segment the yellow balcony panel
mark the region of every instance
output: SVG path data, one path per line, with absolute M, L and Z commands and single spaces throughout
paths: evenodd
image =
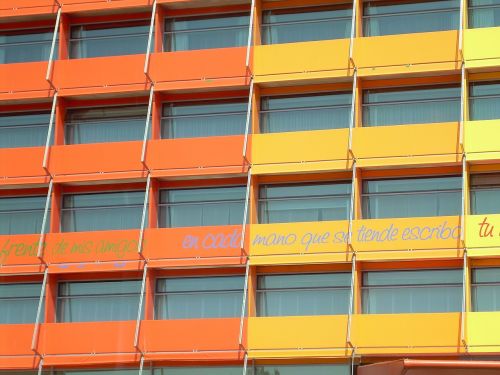
M 356 347 L 356 353 L 360 355 L 375 354 L 425 354 L 444 353 L 451 354 L 463 352 L 461 345 L 461 313 L 434 313 L 430 314 L 353 314 L 352 339 L 353 343 Z
M 413 165 L 447 163 L 455 163 L 461 161 L 461 155 L 459 137 L 460 132 L 458 122 L 445 123 L 423 124 L 365 127 L 355 128 L 353 134 L 353 148 L 359 167 L 409 166 Z
M 347 77 L 353 73 L 349 69 L 349 39 L 279 44 L 273 45 L 262 45 L 254 47 L 254 82 L 261 84 L 268 84 L 286 81 L 288 83 L 293 81 L 316 80 L 329 80 L 333 78 Z
M 407 74 L 423 73 L 430 74 L 434 72 L 452 71 L 460 69 L 460 58 L 458 52 L 458 31 L 445 31 L 441 32 L 422 33 L 356 38 L 354 46 L 354 59 L 358 68 L 359 76 L 387 75 L 409 73 Z
M 464 142 L 467 155 L 467 160 L 474 162 L 475 161 L 481 162 L 482 161 L 486 162 L 493 161 L 500 159 L 500 120 L 485 120 L 481 121 L 467 121 L 464 125 Z
M 440 217 L 403 218 L 381 219 L 367 219 L 354 221 L 352 239 L 354 248 L 357 252 L 357 259 L 362 260 L 422 259 L 463 257 L 463 251 L 460 241 L 460 217 L 454 216 Z
M 467 342 L 469 346 L 469 352 L 474 353 L 500 352 L 500 324 L 497 323 L 500 321 L 500 312 L 471 312 L 467 314 Z
M 490 28 L 465 29 L 464 34 L 464 53 L 466 68 L 471 69 L 476 69 L 480 70 L 483 68 L 498 67 L 500 64 L 500 45 L 497 43 L 500 38 L 500 27 L 494 27 Z
M 252 174 L 297 173 L 340 170 L 347 170 L 351 167 L 352 161 L 349 157 L 348 146 L 349 129 L 335 129 L 331 130 L 323 130 L 262 134 L 253 134 L 252 139 Z
M 347 315 L 335 315 L 333 316 L 310 316 L 288 317 L 252 317 L 248 319 L 248 342 L 249 358 L 276 358 L 285 357 L 289 358 L 300 357 L 339 356 L 350 356 L 346 341 L 347 329 Z
M 468 254 L 471 256 L 478 257 L 482 256 L 487 257 L 496 257 L 500 256 L 500 214 L 492 215 L 487 214 L 483 215 L 468 215 L 466 218 L 466 243 L 468 250 Z
M 350 261 L 350 254 L 347 249 L 346 242 L 348 227 L 348 221 L 326 221 L 322 222 L 289 223 L 271 224 L 255 224 L 250 227 L 250 248 L 251 264 L 256 265 L 290 264 L 342 262 Z

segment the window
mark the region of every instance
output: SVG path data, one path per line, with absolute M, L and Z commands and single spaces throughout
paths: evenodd
M 0 114 L 0 148 L 34 147 L 35 146 L 45 146 L 50 118 L 50 112 L 42 111 L 38 112 L 34 112 L 12 113 Z
M 375 314 L 455 312 L 461 311 L 462 303 L 463 272 L 459 269 L 450 269 L 446 270 L 414 270 L 392 271 L 371 271 L 363 273 L 362 304 L 362 313 Z
M 500 82 L 479 82 L 470 84 L 469 91 L 470 103 L 469 114 L 470 120 L 481 120 L 500 119 Z
M 365 90 L 363 94 L 363 126 L 376 126 L 430 123 L 460 121 L 460 86 L 425 86 L 419 87 L 372 90 Z
M 160 191 L 159 227 L 178 227 L 201 226 L 230 225 L 242 224 L 244 211 L 244 203 L 246 192 L 246 187 L 242 186 L 234 186 L 230 187 L 193 188 L 187 189 L 164 190 Z
M 265 97 L 261 98 L 260 129 L 262 133 L 316 130 L 345 128 L 349 127 L 349 122 L 351 107 L 351 93 L 338 92 L 334 93 L 330 93 Z
M 80 322 L 103 321 L 112 321 L 135 320 L 137 317 L 140 297 L 141 283 L 139 280 L 121 280 L 117 281 L 62 282 L 58 287 L 57 310 L 57 322 Z
M 122 142 L 127 141 L 142 140 L 144 136 L 145 123 L 147 115 L 147 107 L 142 105 L 133 105 L 129 106 L 125 106 L 94 108 L 78 109 L 71 110 L 67 112 L 65 128 L 66 144 L 77 144 L 107 142 Z
M 500 173 L 490 173 L 486 174 L 471 175 L 471 208 L 472 214 L 496 214 L 500 213 Z
M 71 28 L 70 45 L 70 58 L 86 58 L 106 56 L 112 56 L 136 54 L 143 54 L 146 52 L 149 33 L 149 21 L 145 20 L 137 21 L 93 24 L 79 25 Z
M 181 367 L 173 367 L 153 368 L 153 375 L 242 375 L 242 366 L 183 366 Z
M 41 291 L 42 283 L 13 283 L 11 284 L 0 284 L 0 324 L 21 324 L 34 323 L 36 319 L 36 315 Z
M 258 277 L 257 286 L 257 316 L 294 316 L 347 314 L 349 309 L 349 301 L 351 278 L 351 273 L 318 273 L 313 274 L 263 275 Z
M 255 366 L 253 375 L 302 375 L 306 374 L 311 375 L 351 375 L 351 369 L 350 365 L 344 364 L 308 364 L 306 365 L 261 365 Z
M 384 35 L 429 32 L 452 30 L 457 30 L 459 26 L 460 0 L 416 1 L 397 1 L 390 0 L 386 1 L 369 1 L 364 3 L 363 26 L 363 36 L 380 36 Z
M 352 10 L 350 5 L 342 6 L 329 6 L 299 9 L 280 9 L 264 11 L 263 15 L 262 34 L 262 40 L 263 44 L 271 44 L 338 39 L 350 37 Z
M 53 375 L 137 375 L 139 371 L 137 368 L 117 368 L 119 369 L 113 368 L 115 369 L 94 369 L 72 370 L 52 370 L 50 374 Z M 150 370 L 144 366 L 143 373 L 145 375 L 151 374 Z
M 500 0 L 469 0 L 469 11 L 468 16 L 469 24 L 469 28 L 495 27 L 500 26 Z
M 500 268 L 479 268 L 472 270 L 472 311 L 500 311 Z
M 217 276 L 215 277 L 190 277 L 159 279 L 156 285 L 155 312 L 155 319 L 181 319 L 214 318 L 239 317 L 241 313 L 244 283 L 244 276 Z
M 23 29 L 19 30 L 5 31 L 0 31 L 0 64 L 27 62 L 46 61 L 49 59 L 52 40 L 53 38 L 53 28 L 42 28 L 29 30 Z M 57 58 L 57 44 L 55 47 L 54 58 Z
M 125 192 L 99 193 L 77 194 L 68 194 L 63 196 L 63 203 L 61 228 L 62 232 L 69 232 L 129 229 L 139 228 L 141 224 L 142 212 L 144 201 L 144 191 L 127 191 Z
M 163 114 L 161 126 L 161 138 L 187 138 L 232 135 L 244 134 L 245 130 L 247 110 L 247 99 L 235 99 L 216 101 L 215 100 L 207 101 L 165 104 L 163 107 Z
M 243 46 L 247 44 L 249 19 L 249 13 L 234 13 L 224 15 L 204 16 L 169 18 L 165 20 L 165 38 L 164 45 L 166 51 L 177 51 L 232 47 Z
M 42 223 L 46 200 L 46 196 L 23 196 L 21 197 L 4 197 L 0 198 L 0 234 L 5 234 L 9 235 L 16 234 L 23 234 L 40 233 L 42 228 Z
M 350 201 L 351 183 L 309 183 L 307 184 L 273 185 L 265 185 L 260 188 L 259 195 L 259 223 L 307 222 L 318 221 L 347 220 L 350 206 Z
M 462 177 L 447 177 L 409 178 L 364 181 L 362 199 L 363 217 L 367 219 L 384 218 L 417 217 L 449 216 L 461 214 L 461 194 Z

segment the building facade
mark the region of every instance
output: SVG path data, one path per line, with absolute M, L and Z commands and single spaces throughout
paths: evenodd
M 0 5 L 0 374 L 112 375 L 116 374 L 189 375 L 355 375 L 487 375 L 500 373 L 500 41 L 500 2 L 483 0 L 353 0 L 4 0 Z

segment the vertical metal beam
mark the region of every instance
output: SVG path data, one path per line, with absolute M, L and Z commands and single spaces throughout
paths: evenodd
M 37 253 L 37 257 L 41 259 L 43 245 L 45 238 L 45 230 L 47 219 L 49 209 L 50 205 L 52 192 L 53 188 L 53 180 L 51 176 L 48 188 L 47 196 L 44 209 L 44 213 L 43 217 L 42 224 L 38 246 Z
M 154 0 L 151 17 L 149 32 L 148 39 L 146 54 L 144 68 L 144 74 L 146 74 L 149 78 L 148 70 L 149 72 L 150 51 L 151 51 L 152 37 L 155 24 L 155 20 L 156 10 L 157 5 L 156 0 Z
M 243 295 L 241 313 L 240 318 L 239 339 L 239 345 L 241 345 L 242 344 L 243 334 L 244 321 L 248 291 L 248 284 L 249 274 L 250 262 L 248 258 L 247 257 L 245 276 Z
M 461 206 L 461 214 L 460 223 L 461 225 L 460 238 L 463 244 L 465 240 L 465 228 L 466 206 L 466 202 L 467 168 L 467 162 L 466 155 L 467 154 L 463 153 L 462 160 L 462 183 Z
M 254 19 L 255 9 L 255 0 L 252 0 L 251 3 L 250 19 L 249 26 L 249 30 L 247 44 L 246 56 L 245 65 L 248 71 L 250 59 L 250 53 L 253 36 Z
M 464 131 L 465 111 L 465 91 L 467 88 L 465 84 L 465 75 L 466 73 L 465 68 L 465 64 L 466 63 L 462 62 L 461 73 L 461 86 L 460 109 L 460 113 L 459 136 L 459 142 L 461 149 L 462 152 L 464 152 Z
M 242 375 L 246 375 L 247 371 L 248 363 L 248 355 L 249 354 L 245 353 L 243 366 L 243 370 Z
M 149 200 L 149 195 L 151 179 L 151 175 L 149 171 L 148 174 L 146 183 L 146 187 L 143 206 L 142 212 L 141 223 L 138 245 L 138 254 L 142 254 L 145 223 L 147 213 L 147 209 Z
M 350 294 L 349 301 L 349 308 L 348 315 L 347 330 L 346 341 L 352 345 L 351 340 L 351 333 L 352 317 L 354 310 L 354 288 L 355 284 L 356 262 L 356 253 L 353 253 L 352 259 L 351 276 Z
M 465 3 L 464 5 L 464 0 L 460 0 L 459 25 L 459 41 L 458 46 L 461 57 L 463 58 L 463 42 L 464 24 L 464 9 Z
M 348 149 L 351 153 L 352 155 L 352 147 L 353 129 L 355 124 L 356 116 L 355 106 L 357 95 L 357 69 L 358 68 L 354 67 L 353 78 L 352 93 L 351 110 L 350 115 L 349 130 Z
M 243 158 L 246 158 L 248 139 L 249 132 L 251 119 L 252 106 L 253 100 L 253 95 L 254 87 L 253 76 L 250 81 L 249 94 L 249 98 L 247 107 L 247 111 L 245 128 L 245 132 L 243 150 Z
M 141 163 L 145 163 L 145 158 L 147 142 L 148 135 L 150 122 L 151 120 L 152 106 L 154 94 L 154 85 L 155 84 L 151 83 L 149 98 L 148 105 L 147 116 L 145 124 L 145 128 L 144 132 L 142 149 L 141 156 Z
M 461 327 L 461 342 L 466 346 L 465 323 L 466 310 L 467 302 L 467 282 L 468 262 L 467 249 L 464 249 L 463 262 L 463 287 L 462 304 Z
M 242 225 L 241 238 L 240 245 L 240 249 L 244 249 L 245 240 L 246 232 L 246 227 L 248 219 L 249 201 L 250 196 L 251 174 L 251 167 L 249 164 L 248 170 L 247 183 L 246 187 L 245 202 L 243 218 Z
M 43 371 L 43 368 L 44 358 L 42 357 L 41 356 L 38 368 L 38 370 L 37 374 L 40 375 L 41 375 Z
M 31 350 L 35 351 L 36 349 L 38 339 L 38 335 L 40 320 L 41 310 L 45 293 L 47 283 L 48 275 L 48 267 L 46 267 L 44 273 L 43 281 L 38 304 L 35 322 L 34 330 L 32 338 L 31 346 Z
M 56 106 L 58 97 L 58 93 L 57 90 L 54 94 L 50 118 L 49 122 L 49 126 L 47 135 L 45 147 L 43 160 L 42 167 L 47 170 L 48 153 L 49 149 L 50 141 L 52 134 L 54 119 L 56 110 Z
M 136 322 L 134 341 L 134 347 L 136 348 L 138 347 L 139 335 L 140 326 L 144 296 L 146 280 L 147 271 L 148 269 L 148 265 L 146 261 L 144 265 L 144 266 L 142 282 L 141 287 L 141 291 L 138 309 L 138 312 Z
M 144 363 L 144 354 L 141 354 L 140 364 L 139 369 L 138 375 L 142 375 L 143 371 Z
M 52 70 L 53 64 L 54 50 L 55 52 L 55 45 L 57 38 L 59 28 L 62 9 L 60 5 L 59 4 L 58 13 L 57 11 L 56 21 L 51 44 L 51 48 L 49 56 L 48 65 L 45 79 L 50 82 L 50 78 Z
M 356 348 L 354 347 L 352 352 L 351 359 L 351 375 L 355 375 L 355 360 Z
M 351 31 L 350 35 L 349 54 L 349 61 L 353 61 L 353 48 L 355 35 L 356 27 L 357 6 L 357 1 L 353 0 L 352 15 Z
M 352 244 L 352 230 L 354 217 L 355 195 L 356 174 L 357 172 L 356 160 L 354 160 L 353 164 L 352 173 L 351 192 L 350 203 L 349 220 L 348 235 L 347 244 L 350 245 Z

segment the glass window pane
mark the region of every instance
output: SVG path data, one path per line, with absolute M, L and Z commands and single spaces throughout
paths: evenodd
M 137 375 L 139 369 L 120 368 L 122 369 L 90 370 L 87 369 L 83 370 L 72 370 L 58 371 L 54 371 L 53 374 L 58 375 Z M 143 371 L 144 375 L 150 374 L 150 369 L 144 368 Z
M 200 366 L 193 367 L 187 366 L 181 367 L 173 367 L 153 368 L 153 375 L 241 375 L 242 371 L 242 367 L 240 366 Z
M 40 283 L 19 283 L 15 284 L 0 284 L 0 324 L 17 324 L 34 323 L 36 319 L 36 314 L 39 302 L 42 284 Z M 43 313 L 41 318 L 43 322 Z
M 50 112 L 45 111 L 41 112 L 29 112 L 6 114 L 0 114 L 0 148 L 34 147 L 35 146 L 45 146 L 50 118 Z
M 187 138 L 232 135 L 237 135 L 244 134 L 246 121 L 247 107 L 247 99 L 235 99 L 226 101 L 213 101 L 197 103 L 174 103 L 163 106 L 163 114 L 161 126 L 161 138 Z
M 144 201 L 144 191 L 129 192 L 98 193 L 82 194 L 69 194 L 63 196 L 63 206 L 61 214 L 61 231 L 66 232 L 91 231 L 140 228 Z
M 244 211 L 244 202 L 246 191 L 246 186 L 236 186 L 232 187 L 202 188 L 166 190 L 160 191 L 159 223 L 160 227 L 177 227 L 200 226 L 223 225 L 234 225 L 242 223 Z
M 316 130 L 347 128 L 349 125 L 349 120 L 351 105 L 351 93 L 337 93 L 291 96 L 262 97 L 261 102 L 260 127 L 263 133 Z
M 273 365 L 255 366 L 255 375 L 302 375 L 306 374 L 311 375 L 351 375 L 351 369 L 350 365 L 344 364 L 319 364 L 317 365 Z
M 438 1 L 403 2 L 385 1 L 372 1 L 368 2 L 364 5 L 363 26 L 363 36 L 375 36 L 399 34 L 429 32 L 451 30 L 455 30 L 459 28 L 460 1 L 456 0 L 440 0 Z
M 96 108 L 72 110 L 68 111 L 65 124 L 66 130 L 65 134 L 66 138 L 66 144 L 78 144 L 108 142 L 120 142 L 138 140 L 142 140 L 144 135 L 144 130 L 147 113 L 147 106 L 142 105 L 136 106 L 125 106 Z
M 173 51 L 194 50 L 216 48 L 236 47 L 246 45 L 248 36 L 248 31 L 249 13 L 238 13 L 219 16 L 189 17 L 172 18 L 165 21 L 165 39 L 164 43 L 166 51 Z
M 468 18 L 469 28 L 495 27 L 500 26 L 500 0 L 469 0 L 469 7 Z
M 479 83 L 472 83 L 469 88 L 469 116 L 470 120 L 483 120 L 500 119 L 500 82 L 481 82 Z
M 350 34 L 351 24 L 351 8 L 334 7 L 314 7 L 316 8 L 296 9 L 282 9 L 265 11 L 263 15 L 262 35 L 263 44 L 289 43 L 296 42 L 326 40 L 348 38 Z
M 82 25 L 72 27 L 71 31 L 70 48 L 70 58 L 87 58 L 94 57 L 139 54 L 145 53 L 149 34 L 149 21 L 135 21 L 123 23 L 107 24 Z
M 26 197 L 8 197 L 0 198 L 0 234 L 21 234 L 40 233 L 42 225 L 44 211 L 46 200 L 46 196 L 30 196 Z M 48 222 L 45 229 L 48 230 Z
M 7 31 L 0 32 L 0 64 L 24 62 L 28 62 L 45 61 L 49 59 L 51 46 L 53 35 L 53 29 L 40 29 L 26 30 Z M 56 42 L 54 58 L 57 59 L 57 55 L 58 47 Z
M 363 94 L 363 126 L 382 126 L 412 124 L 416 124 L 459 121 L 460 117 L 460 86 L 436 86 L 434 87 L 412 88 L 384 90 L 365 90 Z

